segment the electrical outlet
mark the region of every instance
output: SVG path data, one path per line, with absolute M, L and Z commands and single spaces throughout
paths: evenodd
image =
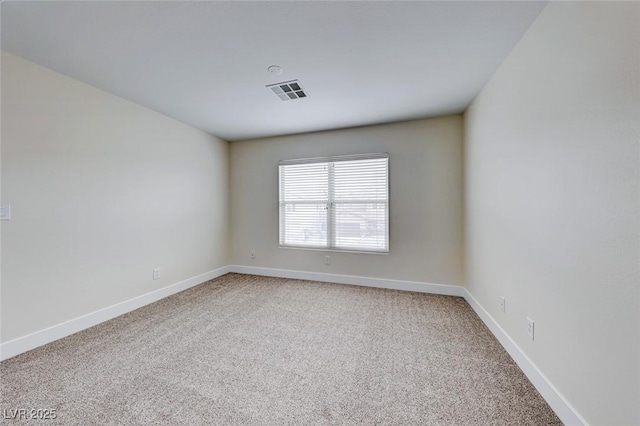
M 250 259 L 254 259 L 256 258 L 255 253 L 256 252 L 252 250 L 251 252 L 250 250 Z
M 154 268 L 153 271 L 153 280 L 156 280 L 160 279 L 161 273 L 160 268 Z
M 330 255 L 329 257 L 328 255 L 324 257 L 324 263 L 325 265 L 329 265 L 331 264 L 331 260 Z
M 527 333 L 531 340 L 533 341 L 534 340 L 535 322 L 530 318 L 528 317 L 526 318 L 527 322 Z
M 504 296 L 500 296 L 500 309 L 502 313 L 505 313 L 506 311 L 506 300 Z

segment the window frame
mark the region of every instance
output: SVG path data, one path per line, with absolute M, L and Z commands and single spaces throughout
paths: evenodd
M 390 204 L 390 155 L 386 153 L 375 153 L 348 155 L 281 160 L 278 164 L 278 248 L 286 249 L 320 251 L 357 253 L 368 254 L 388 255 L 390 251 L 390 213 L 391 209 Z M 335 194 L 329 189 L 327 196 L 327 219 L 326 228 L 327 236 L 326 238 L 327 246 L 310 246 L 286 244 L 282 244 L 283 206 L 286 202 L 283 201 L 282 186 L 282 166 L 295 165 L 301 165 L 319 163 L 332 163 L 349 161 L 368 160 L 373 159 L 386 159 L 386 200 L 383 202 L 386 208 L 385 223 L 385 233 L 384 237 L 385 245 L 385 250 L 369 250 L 365 248 L 336 248 L 335 243 L 336 238 L 334 221 L 335 215 L 331 212 L 335 203 Z M 327 177 L 327 185 L 330 187 L 334 185 L 335 181 L 330 172 Z

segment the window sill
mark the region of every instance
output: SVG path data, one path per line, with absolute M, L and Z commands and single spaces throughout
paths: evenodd
M 287 246 L 279 246 L 280 249 L 295 250 L 316 251 L 320 252 L 339 253 L 349 253 L 362 254 L 385 255 L 389 255 L 389 251 L 385 252 L 371 251 L 347 250 L 340 249 L 318 248 L 305 247 Z

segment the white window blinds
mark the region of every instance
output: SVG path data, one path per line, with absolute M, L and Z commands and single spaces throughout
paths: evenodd
M 280 197 L 280 245 L 284 247 L 298 247 L 380 252 L 389 252 L 388 219 L 389 215 L 388 190 L 388 154 L 371 154 L 367 155 L 336 157 L 321 159 L 293 160 L 280 162 L 279 169 Z

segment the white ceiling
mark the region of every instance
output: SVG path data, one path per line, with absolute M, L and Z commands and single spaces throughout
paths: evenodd
M 462 112 L 485 84 L 547 3 L 543 2 L 143 2 L 18 2 L 2 2 L 2 49 L 152 109 L 223 138 L 233 140 L 382 123 Z M 308 92 L 308 98 L 283 102 L 264 85 L 298 78 Z M 266 68 L 275 63 L 285 70 L 281 76 L 270 75 Z

